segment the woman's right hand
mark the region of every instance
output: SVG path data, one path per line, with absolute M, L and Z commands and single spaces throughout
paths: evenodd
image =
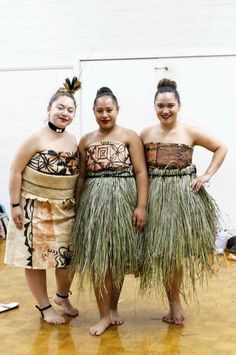
M 22 228 L 23 230 L 23 212 L 21 207 L 19 206 L 17 207 L 12 207 L 11 210 L 11 215 L 14 222 L 17 228 L 21 230 Z
M 143 230 L 146 223 L 146 208 L 144 207 L 136 207 L 133 214 L 133 224 L 139 232 Z

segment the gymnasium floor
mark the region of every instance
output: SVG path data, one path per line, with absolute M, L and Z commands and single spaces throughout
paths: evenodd
M 0 241 L 0 264 L 1 296 L 0 303 L 7 303 L 15 301 L 20 303 L 19 309 L 13 310 L 0 314 L 0 355 L 77 355 L 117 355 L 121 354 L 130 355 L 179 354 L 190 355 L 194 354 L 213 355 L 236 354 L 236 261 L 227 261 L 222 256 L 222 262 L 218 277 L 210 280 L 208 287 L 198 290 L 199 306 L 194 300 L 190 301 L 188 306 L 184 305 L 186 320 L 184 326 L 169 325 L 160 321 L 167 308 L 160 300 L 153 298 L 141 298 L 137 296 L 138 290 L 138 282 L 132 277 L 127 275 L 121 297 L 120 312 L 125 317 L 125 324 L 119 327 L 112 326 L 102 335 L 98 337 L 89 335 L 88 330 L 91 325 L 95 324 L 98 318 L 98 313 L 94 297 L 89 295 L 89 289 L 79 298 L 76 289 L 76 278 L 73 283 L 71 300 L 80 310 L 80 316 L 72 319 L 67 318 L 68 322 L 60 326 L 50 325 L 40 320 L 39 314 L 34 305 L 34 301 L 25 283 L 23 270 L 2 264 L 5 245 L 5 241 Z M 48 286 L 50 298 L 54 296 L 54 274 L 50 271 L 48 279 Z

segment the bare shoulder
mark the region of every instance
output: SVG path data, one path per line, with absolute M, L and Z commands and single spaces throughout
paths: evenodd
M 182 127 L 187 133 L 192 134 L 197 134 L 203 132 L 205 132 L 200 128 L 199 127 L 184 123 L 181 123 Z
M 123 133 L 129 136 L 134 136 L 132 137 L 137 136 L 138 136 L 137 132 L 134 130 L 129 128 L 123 127 L 119 127 L 122 129 Z
M 16 152 L 15 157 L 14 157 L 11 165 L 11 169 L 14 169 L 22 172 L 28 162 L 34 154 L 40 150 L 40 138 L 42 135 L 42 129 L 39 129 L 33 132 L 24 139 Z
M 150 134 L 151 134 L 158 129 L 158 125 L 157 124 L 155 125 L 149 126 L 145 128 L 140 132 L 140 136 L 142 139 L 146 137 Z
M 131 129 L 124 128 L 122 133 L 120 136 L 122 137 L 122 141 L 129 147 L 130 151 L 143 149 L 143 146 L 142 141 L 140 137 L 137 133 L 137 132 Z
M 91 132 L 90 132 L 83 135 L 80 139 L 78 147 L 83 149 L 87 147 L 92 141 L 95 134 L 95 131 Z
M 69 139 L 70 139 L 73 144 L 77 145 L 77 140 L 74 134 L 71 133 L 67 131 L 67 135 Z
M 121 129 L 121 134 L 120 134 L 123 138 L 124 136 L 124 142 L 128 144 L 130 144 L 132 142 L 136 142 L 140 140 L 140 138 L 136 131 L 133 130 L 128 128 L 120 127 Z
M 39 145 L 40 139 L 41 138 L 44 131 L 43 128 L 40 128 L 36 130 L 32 132 L 32 133 L 25 137 L 25 139 L 23 140 L 21 145 L 23 146 L 28 145 L 28 148 L 33 147 L 31 146 L 35 147 Z
M 141 130 L 140 135 L 141 136 L 146 134 L 150 132 L 151 130 L 152 132 L 154 128 L 155 129 L 157 125 L 152 126 L 154 125 L 146 127 L 145 128 Z
M 194 144 L 198 144 L 199 141 L 207 139 L 213 139 L 212 135 L 208 131 L 203 129 L 196 126 L 185 124 L 184 123 L 184 128 L 186 133 L 192 138 Z
M 214 136 L 206 130 L 203 129 L 195 126 L 186 125 L 186 128 L 189 135 L 191 135 L 192 141 L 193 141 L 193 145 L 198 145 L 204 147 L 209 150 L 214 152 L 218 147 L 225 147 L 223 143 L 221 140 Z

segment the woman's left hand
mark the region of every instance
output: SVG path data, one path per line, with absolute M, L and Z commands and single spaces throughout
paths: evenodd
M 190 190 L 194 192 L 195 192 L 199 191 L 203 184 L 208 183 L 209 183 L 211 176 L 208 174 L 204 174 L 200 176 L 195 178 L 192 182 L 190 186 Z
M 137 207 L 134 211 L 132 221 L 133 219 L 133 224 L 136 228 L 137 230 L 141 231 L 143 230 L 146 223 L 146 208 L 144 207 Z

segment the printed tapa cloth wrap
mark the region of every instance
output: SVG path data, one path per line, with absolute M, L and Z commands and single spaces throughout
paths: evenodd
M 9 221 L 5 258 L 5 263 L 32 269 L 44 269 L 62 267 L 68 267 L 71 259 L 72 253 L 71 236 L 75 217 L 74 204 L 74 191 L 76 180 L 78 176 L 78 153 L 56 152 L 51 150 L 39 152 L 34 155 L 23 173 L 23 179 L 20 204 L 23 212 L 23 230 L 17 229 L 13 221 Z

